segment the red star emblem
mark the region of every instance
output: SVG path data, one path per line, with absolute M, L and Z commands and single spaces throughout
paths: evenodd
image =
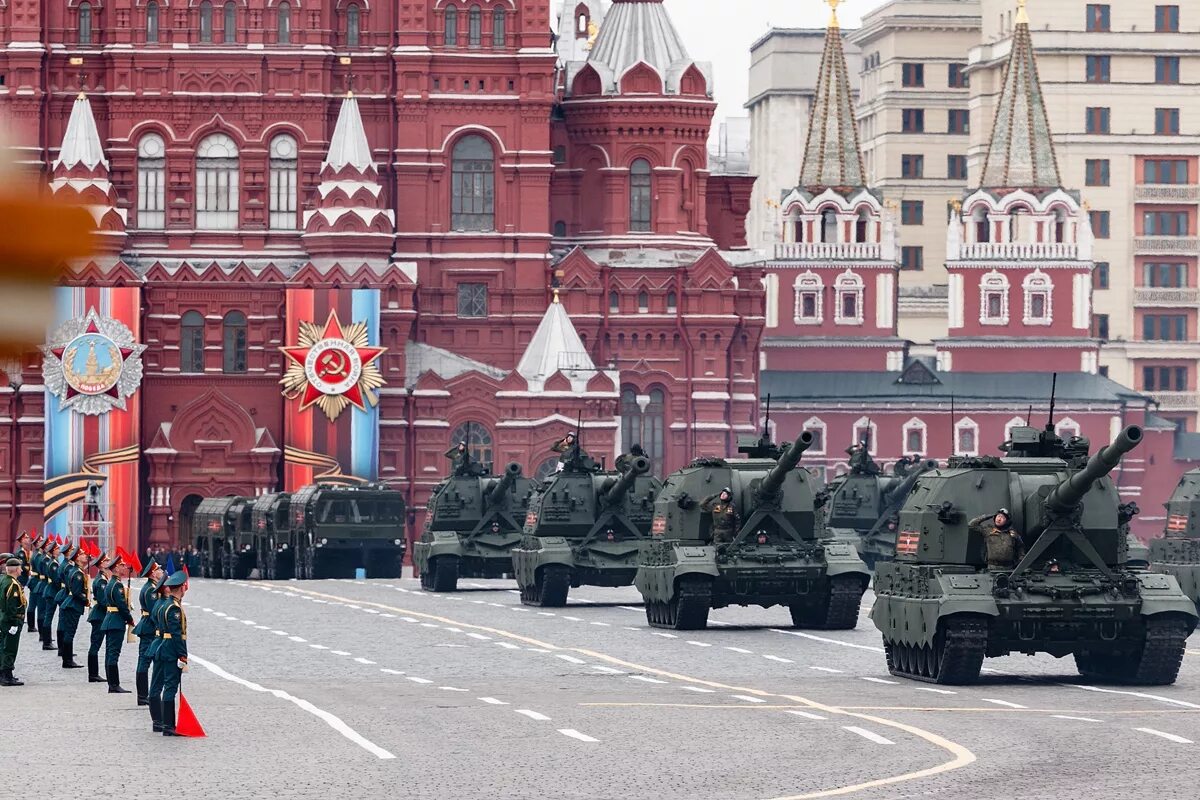
M 95 320 L 89 318 L 84 334 L 94 334 L 103 335 L 97 325 Z M 68 342 L 61 346 L 52 348 L 50 352 L 61 362 L 64 357 Z M 64 400 L 68 400 L 81 393 L 67 381 Z M 123 363 L 133 355 L 135 351 L 130 348 L 117 346 Z M 118 386 L 115 384 L 102 394 L 114 397 L 120 397 Z
M 305 410 L 325 395 L 338 394 L 361 410 L 367 410 L 360 379 L 363 367 L 374 362 L 387 349 L 383 347 L 356 346 L 347 339 L 336 311 L 331 311 L 319 340 L 309 345 L 281 348 L 282 352 L 292 361 L 304 370 L 307 381 L 301 400 L 300 411 Z

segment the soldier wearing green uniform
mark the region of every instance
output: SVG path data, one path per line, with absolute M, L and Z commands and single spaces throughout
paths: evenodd
M 732 500 L 732 493 L 730 487 L 724 487 L 718 495 L 711 495 L 703 500 L 701 506 L 702 510 L 711 514 L 711 536 L 714 544 L 730 543 L 735 538 L 738 526 L 738 515 Z
M 106 615 L 107 595 L 107 585 L 112 573 L 107 568 L 108 555 L 102 554 L 92 561 L 91 566 L 100 570 L 92 583 L 91 594 L 92 601 L 87 620 L 91 626 L 91 631 L 88 655 L 88 682 L 104 682 L 99 673 L 99 652 L 103 637 L 101 626 Z
M 19 581 L 22 587 L 27 588 L 32 578 L 32 555 L 31 536 L 23 530 L 19 535 L 17 540 L 18 548 L 14 555 L 22 561 L 22 567 Z M 32 609 L 27 609 L 26 615 L 29 633 L 35 632 L 35 621 Z
M 187 573 L 181 570 L 164 579 L 162 587 L 165 596 L 154 608 L 154 618 L 158 632 L 152 646 L 154 669 L 150 690 L 149 705 L 155 731 L 161 730 L 164 736 L 177 736 L 175 707 L 183 670 L 187 668 L 188 653 L 187 646 L 187 619 L 182 607 L 182 600 L 187 588 Z
M 68 562 L 64 569 L 66 574 L 64 596 L 60 605 L 59 626 L 61 646 L 60 652 L 63 669 L 77 669 L 83 667 L 74 661 L 74 642 L 80 619 L 89 604 L 89 580 L 85 570 L 90 560 L 88 554 L 80 545 L 68 554 Z
M 33 543 L 33 550 L 31 558 L 31 577 L 28 587 L 28 615 L 32 615 L 36 628 L 36 632 L 40 632 L 41 615 L 40 600 L 41 590 L 44 582 L 45 562 L 45 549 L 48 543 L 48 537 L 37 537 Z M 35 628 L 31 628 L 30 632 L 35 632 Z
M 139 638 L 138 655 L 135 677 L 138 706 L 148 705 L 150 657 L 148 652 L 155 638 L 155 625 L 152 617 L 152 613 L 158 601 L 157 589 L 164 576 L 163 570 L 152 557 L 145 566 L 139 577 L 147 579 L 139 594 L 139 601 L 141 617 L 133 632 Z
M 40 627 L 42 650 L 53 650 L 58 649 L 52 640 L 53 620 L 57 607 L 54 600 L 61 587 L 59 575 L 60 568 L 59 559 L 63 547 L 60 542 L 54 541 L 50 546 L 45 564 L 44 583 L 41 593 L 41 618 Z
M 130 576 L 130 566 L 118 555 L 108 564 L 113 576 L 107 586 L 105 594 L 105 614 L 101 627 L 105 640 L 105 670 L 109 693 L 130 693 L 120 685 L 119 660 L 123 644 L 123 638 L 127 628 L 131 628 L 134 624 L 129 605 L 126 587 L 120 581 Z
M 13 675 L 21 634 L 27 608 L 27 599 L 19 580 L 22 563 L 20 559 L 10 555 L 4 561 L 5 573 L 0 579 L 0 660 L 0 686 L 20 686 L 24 684 Z
M 984 539 L 983 554 L 990 571 L 1001 571 L 1012 570 L 1025 554 L 1024 542 L 1020 534 L 1012 528 L 1010 515 L 1008 509 L 1002 508 L 993 514 L 981 515 L 969 521 L 967 528 L 980 530 Z

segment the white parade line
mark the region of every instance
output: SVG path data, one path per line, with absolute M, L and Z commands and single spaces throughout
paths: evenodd
M 814 666 L 810 665 L 809 669 L 820 671 L 828 673 L 836 673 L 840 674 L 845 671 L 842 670 L 820 666 Z
M 715 693 L 715 690 L 711 689 L 693 686 L 685 685 L 677 687 L 683 690 L 691 691 L 697 693 Z
M 955 695 L 957 692 L 950 690 L 926 687 L 915 687 L 916 690 L 945 695 Z
M 366 665 L 373 665 L 377 663 L 362 657 L 357 657 L 352 660 L 358 663 Z
M 410 681 L 420 684 L 431 684 L 434 682 L 431 680 L 418 677 L 409 676 L 407 679 Z
M 882 653 L 884 648 L 880 647 L 870 646 L 815 635 L 799 631 L 771 628 L 771 632 L 786 634 L 834 645 L 873 652 Z
M 571 616 L 563 616 L 563 620 L 564 619 L 572 621 L 583 621 L 582 619 L 577 617 Z
M 349 651 L 334 650 L 330 650 L 331 654 L 342 656 L 347 656 L 351 655 Z
M 828 719 L 824 716 L 820 715 L 814 713 L 791 709 L 786 711 L 786 713 L 812 720 L 823 720 Z
M 549 721 L 551 718 L 538 712 L 526 709 L 516 709 L 515 712 L 536 721 Z
M 893 745 L 894 742 L 869 730 L 856 726 L 842 726 L 844 730 L 854 733 L 874 743 L 884 745 Z
M 693 646 L 702 647 L 711 647 L 712 644 L 704 642 L 693 640 L 686 640 L 686 643 Z
M 629 679 L 637 680 L 643 682 L 655 684 L 664 684 L 668 682 L 662 680 L 640 675 L 629 675 Z
M 495 642 L 493 643 L 506 649 L 515 650 L 521 649 L 519 646 L 508 642 Z
M 1024 709 L 1028 707 L 1026 706 L 1004 700 L 989 698 L 980 698 L 985 702 L 991 703 L 995 705 L 1016 709 Z
M 562 734 L 580 741 L 590 743 L 597 743 L 599 740 L 581 733 L 579 731 L 572 729 L 559 729 L 558 732 Z
M 794 663 L 792 660 L 769 654 L 766 654 L 762 656 L 766 659 L 775 661 L 781 663 L 785 663 L 789 664 Z
M 557 658 L 561 659 L 568 662 L 576 664 L 582 664 L 587 663 L 583 660 L 569 655 L 563 654 L 555 654 Z
M 491 697 L 480 697 L 476 699 L 491 705 L 508 705 L 508 703 L 499 699 Z
M 404 675 L 403 671 L 400 671 L 388 668 L 381 668 L 380 671 L 388 674 L 397 675 Z
M 865 681 L 882 684 L 896 685 L 900 682 L 891 680 L 868 676 L 860 676 L 860 679 Z
M 204 667 L 218 677 L 237 684 L 256 692 L 268 693 L 278 698 L 292 703 L 303 710 L 319 718 L 344 737 L 383 760 L 396 758 L 393 754 L 375 744 L 356 732 L 335 715 L 317 707 L 308 701 L 294 696 L 283 690 L 267 688 L 229 673 L 217 665 L 193 654 L 188 657 L 190 662 Z
M 1186 708 L 1200 709 L 1200 705 L 1186 701 L 1143 692 L 1110 689 L 1080 684 L 1060 683 L 1059 685 L 1082 690 L 1103 693 L 1124 695 L 1157 701 Z
M 600 665 L 591 665 L 593 669 L 603 673 L 617 675 L 625 674 L 622 670 Z
M 738 694 L 732 694 L 731 696 L 738 699 L 751 703 L 763 703 L 766 701 L 760 698 L 748 695 Z
M 314 649 L 323 650 L 327 650 L 330 649 L 326 646 L 318 644 L 310 644 L 309 646 Z
M 1077 721 L 1093 723 L 1101 723 L 1102 720 L 1086 717 L 1054 714 L 1056 715 L 1050 715 L 1054 718 L 1073 721 Z
M 724 649 L 734 652 L 744 654 L 752 654 L 752 651 L 742 648 L 729 646 L 725 646 Z
M 299 643 L 305 643 L 308 641 L 302 637 L 296 636 L 289 636 L 289 640 Z
M 1194 744 L 1192 740 L 1173 734 L 1150 728 L 1135 728 L 1134 730 L 1163 738 L 1169 741 L 1181 744 Z

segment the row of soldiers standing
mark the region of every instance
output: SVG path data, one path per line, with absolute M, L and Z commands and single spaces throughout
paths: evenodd
M 167 736 L 176 736 L 176 700 L 182 673 L 187 667 L 187 620 L 181 604 L 187 589 L 187 573 L 181 569 L 169 575 L 152 557 L 139 574 L 146 579 L 139 596 L 141 619 L 135 622 L 130 605 L 127 585 L 135 560 L 119 548 L 114 555 L 90 551 L 82 542 L 73 546 L 47 534 L 33 537 L 22 531 L 15 554 L 0 554 L 6 572 L 0 579 L 0 686 L 11 687 L 25 684 L 13 675 L 22 627 L 39 634 L 43 650 L 57 650 L 63 669 L 82 669 L 74 660 L 74 642 L 79 623 L 85 612 L 92 629 L 87 660 L 89 682 L 107 683 L 109 693 L 128 694 L 120 684 L 119 661 L 126 632 L 139 641 L 136 675 L 137 705 L 149 707 L 153 730 Z M 100 645 L 105 647 L 105 678 L 99 675 Z M 52 644 L 51 631 L 56 610 L 59 617 Z M 94 578 L 88 574 L 91 569 L 98 570 Z

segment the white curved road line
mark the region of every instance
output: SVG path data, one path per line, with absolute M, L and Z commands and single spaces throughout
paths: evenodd
M 261 685 L 233 675 L 217 665 L 191 653 L 189 662 L 202 666 L 218 677 L 257 692 L 267 693 L 292 703 L 303 710 L 319 718 L 344 737 L 382 760 L 394 759 L 395 755 L 373 743 L 352 729 L 337 716 L 314 705 L 308 701 L 294 696 L 283 690 L 266 688 Z

